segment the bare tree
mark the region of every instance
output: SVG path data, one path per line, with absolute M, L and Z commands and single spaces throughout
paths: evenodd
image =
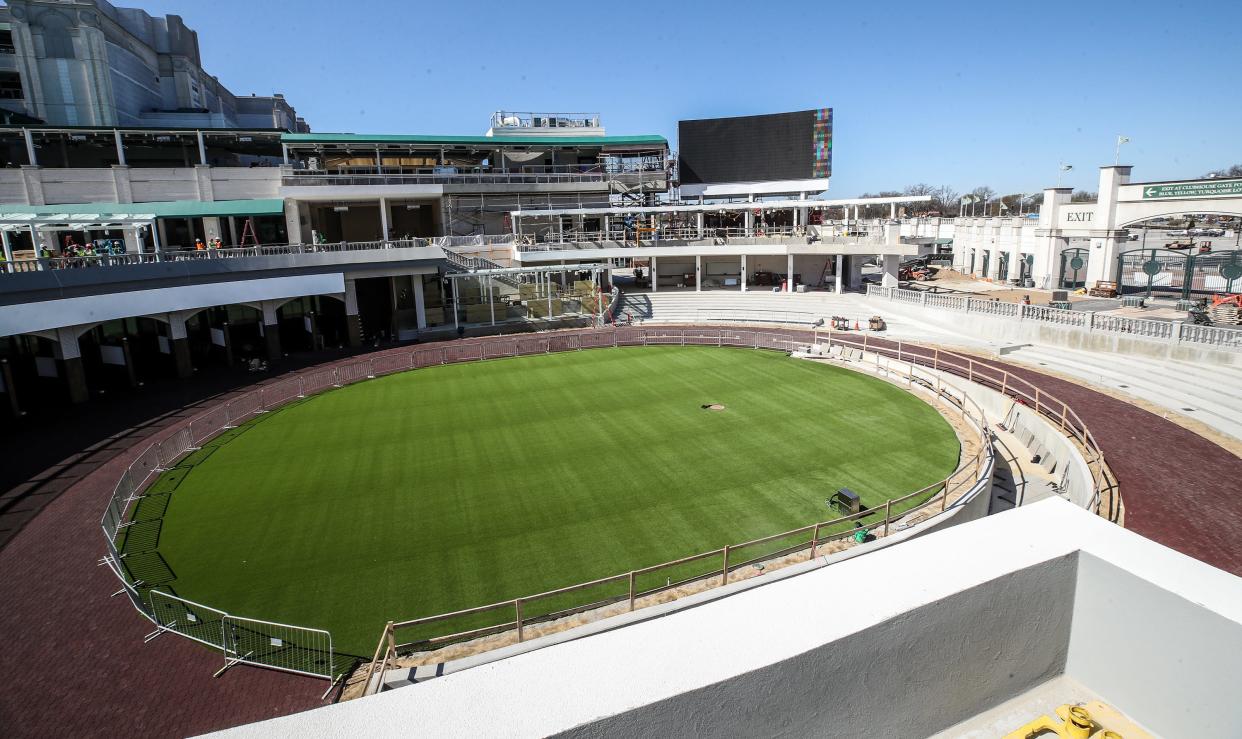
M 1235 164 L 1230 167 L 1223 169 L 1213 171 L 1205 174 L 1203 178 L 1224 177 L 1242 177 L 1242 164 Z
M 979 186 L 972 190 L 969 194 L 977 199 L 975 202 L 981 204 L 982 215 L 987 215 L 989 203 L 996 193 L 990 186 Z M 974 205 L 972 202 L 972 215 L 974 211 Z
M 1098 200 L 1098 195 L 1094 192 L 1090 192 L 1083 190 L 1076 190 L 1071 195 L 1071 202 L 1094 202 Z

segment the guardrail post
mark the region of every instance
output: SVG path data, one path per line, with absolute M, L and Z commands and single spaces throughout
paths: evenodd
M 1068 406 L 1063 401 L 1063 408 L 1060 421 L 1060 428 L 1063 433 L 1065 432 L 1067 412 L 1068 412 Z
M 726 545 L 723 550 L 722 582 L 722 586 L 727 584 L 728 572 L 728 564 L 730 547 Z
M 299 386 L 298 393 L 298 398 L 305 398 L 304 382 L 303 378 L 299 374 L 298 381 Z
M 968 381 L 973 383 L 973 359 L 968 359 Z
M 629 599 L 629 610 L 633 611 L 635 607 L 636 592 L 635 581 L 636 580 L 634 571 L 630 571 L 628 577 Z
M 819 537 L 819 532 L 820 524 L 816 523 L 813 528 L 813 532 L 810 549 L 810 559 L 812 560 L 816 558 L 817 552 L 817 541 Z
M 938 358 L 939 352 L 938 348 L 934 349 L 933 362 L 933 369 L 938 369 Z
M 522 610 L 522 602 L 520 598 L 514 600 L 516 622 L 517 628 L 517 639 L 519 643 L 524 640 Z
M 1034 400 L 1035 404 L 1035 412 L 1039 415 L 1040 400 L 1040 396 L 1041 392 L 1039 387 L 1036 387 Z
M 887 500 L 886 499 L 884 525 L 884 536 L 887 537 L 889 533 L 889 527 L 891 512 L 891 499 Z
M 945 511 L 947 508 L 947 503 L 951 478 L 951 476 L 945 479 L 944 483 L 944 487 L 942 495 L 942 501 L 941 512 Z

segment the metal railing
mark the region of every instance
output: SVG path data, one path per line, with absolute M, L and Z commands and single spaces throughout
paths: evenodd
M 1064 326 L 1087 332 L 1095 332 L 1179 344 L 1231 350 L 1242 350 L 1242 329 L 1210 326 L 1199 326 L 1186 323 L 1108 315 L 1100 313 L 1014 303 L 970 297 L 937 295 L 927 292 L 869 285 L 867 295 L 909 304 L 916 304 L 933 308 L 1033 321 Z
M 0 262 L 0 273 L 26 273 L 45 270 L 102 267 L 121 267 L 141 264 L 304 254 L 345 252 L 417 247 L 440 246 L 443 240 L 455 237 L 440 237 L 431 239 L 422 238 L 367 241 L 348 241 L 313 244 L 267 244 L 251 246 L 196 249 L 184 249 L 153 252 L 95 255 L 58 256 Z
M 414 644 L 437 645 L 512 631 L 520 642 L 528 631 L 566 617 L 615 605 L 622 609 L 666 597 L 677 588 L 702 588 L 715 572 L 722 583 L 763 571 L 750 566 L 809 552 L 812 559 L 827 544 L 845 545 L 859 523 L 886 534 L 909 526 L 904 519 L 923 510 L 935 516 L 955 505 L 950 498 L 965 495 L 991 473 L 991 453 L 985 414 L 966 393 L 942 382 L 937 372 L 946 372 L 1001 392 L 1050 419 L 1084 448 L 1095 486 L 1091 505 L 1102 515 L 1116 515 L 1099 508 L 1106 492 L 1118 503 L 1115 483 L 1089 430 L 1072 408 L 1021 378 L 970 357 L 898 342 L 870 342 L 867 336 L 815 331 L 789 331 L 778 334 L 754 330 L 718 328 L 656 329 L 618 326 L 593 330 L 461 341 L 392 351 L 326 368 L 317 368 L 256 389 L 201 412 L 177 432 L 143 450 L 119 477 L 100 522 L 109 551 L 103 560 L 117 576 L 132 605 L 163 632 L 180 634 L 223 650 L 227 666 L 241 662 L 339 680 L 341 666 L 330 646 L 331 635 L 319 629 L 289 626 L 235 615 L 161 591 L 160 584 L 135 576 L 129 538 L 153 520 L 141 514 L 140 504 L 146 497 L 168 493 L 150 489 L 160 474 L 215 436 L 271 409 L 322 391 L 387 374 L 430 366 L 489 359 L 618 346 L 688 345 L 796 350 L 814 343 L 872 355 L 878 371 L 934 394 L 978 431 L 981 451 L 943 480 L 886 502 L 882 519 L 877 508 L 604 579 L 459 612 L 388 624 L 367 675 L 395 660 L 398 650 Z M 397 644 L 396 631 L 503 611 L 515 614 L 480 625 L 477 620 L 457 630 Z M 570 595 L 620 586 L 620 591 L 583 601 Z M 228 633 L 229 623 L 253 632 L 243 638 Z M 279 649 L 255 649 L 261 643 Z
M 985 415 L 971 397 L 940 382 L 938 376 L 910 362 L 903 370 L 887 361 L 882 373 L 903 378 L 910 386 L 924 388 L 961 414 L 979 433 L 980 450 L 945 479 L 885 502 L 882 519 L 878 508 L 825 521 L 649 567 L 523 597 L 454 612 L 388 623 L 363 678 L 364 695 L 379 691 L 383 674 L 404 649 L 428 649 L 505 634 L 510 638 L 485 646 L 476 644 L 477 651 L 525 640 L 529 633 L 558 629 L 556 622 L 566 619 L 581 620 L 591 613 L 601 617 L 635 609 L 680 590 L 703 590 L 748 577 L 783 559 L 808 554 L 801 560 L 814 559 L 821 548 L 849 540 L 863 523 L 882 536 L 914 524 L 902 522 L 914 512 L 932 507 L 931 516 L 948 510 L 954 492 L 965 494 L 991 475 L 992 452 Z M 808 333 L 804 337 L 731 329 L 646 330 L 620 328 L 609 334 L 564 337 L 570 344 L 587 336 L 593 346 L 698 345 L 794 350 L 807 346 L 807 339 L 832 341 L 832 335 Z M 519 339 L 513 344 L 513 354 L 523 354 Z M 420 630 L 425 632 L 398 640 L 398 635 Z M 455 356 L 454 361 L 468 361 L 471 357 Z

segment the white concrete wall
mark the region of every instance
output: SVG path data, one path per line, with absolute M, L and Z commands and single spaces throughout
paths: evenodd
M 158 314 L 206 307 L 312 295 L 344 293 L 343 273 L 335 273 L 241 280 L 151 289 L 19 304 L 5 307 L 0 313 L 0 337 L 76 325 L 84 325 L 127 317 Z
M 1157 586 L 1137 574 L 1085 552 L 1079 558 L 1073 621 L 1066 672 L 1114 705 L 1128 707 L 1133 717 L 1160 736 L 1233 739 L 1242 735 L 1242 623 L 1183 596 Z M 1242 581 L 1236 578 L 1228 591 L 1242 604 L 1236 583 Z M 1178 577 L 1174 567 L 1168 576 Z
M 281 170 L 275 167 L 257 168 L 223 167 L 145 168 L 113 167 L 109 168 L 32 168 L 0 170 L 0 204 L 45 204 L 107 202 L 160 202 L 178 200 L 215 200 L 280 198 Z M 206 179 L 200 183 L 200 169 Z
M 233 737 L 323 737 L 344 735 L 545 736 L 925 736 L 956 724 L 1065 672 L 1136 720 L 1168 736 L 1233 737 L 1242 735 L 1237 629 L 1242 625 L 1242 580 L 1179 554 L 1057 499 L 1049 499 L 668 615 L 439 677 L 418 685 L 224 732 Z M 1131 577 L 1118 579 L 1094 566 L 1093 556 Z M 1183 721 L 1172 728 L 1165 715 Z

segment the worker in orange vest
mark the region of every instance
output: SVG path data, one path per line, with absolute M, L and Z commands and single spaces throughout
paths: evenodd
M 200 251 L 205 249 L 205 245 L 201 239 L 195 238 L 195 250 Z

